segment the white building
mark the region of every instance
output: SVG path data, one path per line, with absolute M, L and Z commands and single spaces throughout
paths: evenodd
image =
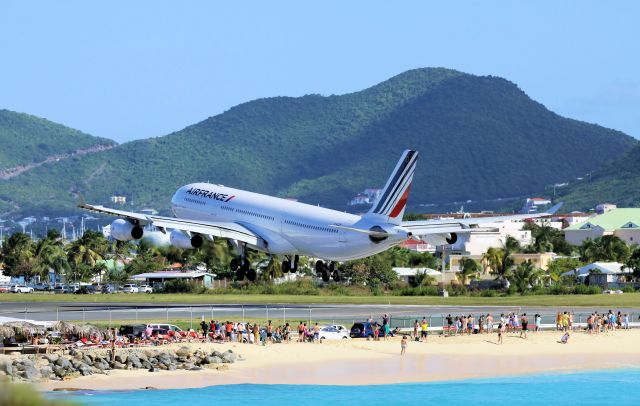
M 606 203 L 601 203 L 596 206 L 595 210 L 597 214 L 603 214 L 613 210 L 617 208 L 618 207 L 614 204 Z
M 624 264 L 616 262 L 595 262 L 572 271 L 564 273 L 563 276 L 575 276 L 583 283 L 587 282 L 591 285 L 598 285 L 604 287 L 606 287 L 612 284 L 619 284 L 625 282 L 626 277 L 630 271 L 625 268 Z
M 412 284 L 415 282 L 416 275 L 420 273 L 424 273 L 435 278 L 437 282 L 440 282 L 442 277 L 442 273 L 436 270 L 429 268 L 416 268 L 398 267 L 394 267 L 393 270 L 397 274 L 399 279 L 407 283 Z
M 520 212 L 524 214 L 537 213 L 541 207 L 551 204 L 551 200 L 544 198 L 536 197 L 531 198 L 527 198 Z

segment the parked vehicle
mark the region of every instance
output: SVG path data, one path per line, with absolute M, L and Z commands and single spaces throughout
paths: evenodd
M 119 331 L 120 335 L 129 337 L 129 339 L 140 338 L 145 332 L 147 326 L 143 324 L 139 325 L 126 325 L 120 326 Z
M 346 330 L 341 332 L 333 326 L 322 326 L 319 332 L 319 336 L 321 340 L 331 340 L 348 339 L 349 335 Z
M 10 292 L 10 286 L 8 285 L 0 285 L 0 293 L 6 293 Z
M 79 286 L 81 287 L 73 292 L 75 294 L 92 294 L 96 293 L 96 289 L 95 286 L 91 285 L 85 285 L 83 286 Z
M 153 293 L 153 288 L 149 285 L 143 285 L 139 287 L 139 292 L 142 293 Z
M 101 289 L 101 293 L 106 294 L 112 294 L 117 292 L 118 288 L 116 285 L 106 284 L 108 285 L 103 285 Z
M 375 323 L 363 322 L 356 322 L 352 327 L 349 334 L 351 338 L 373 338 L 374 334 L 375 327 Z M 380 325 L 379 337 L 384 337 L 384 331 Z
M 30 287 L 23 285 L 12 285 L 10 289 L 10 292 L 15 293 L 33 293 L 34 291 L 35 290 L 31 287 Z
M 167 324 L 148 324 L 147 327 L 149 327 L 153 329 L 162 329 L 170 331 L 178 332 L 182 332 L 183 330 L 179 327 L 175 325 Z
M 33 286 L 36 291 L 47 291 L 51 289 L 49 284 L 45 283 L 38 283 Z
M 343 325 L 329 325 L 329 327 L 332 327 L 336 329 L 340 332 L 344 332 L 348 334 L 350 333 L 350 330 L 348 329 Z
M 125 284 L 122 289 L 124 293 L 139 293 L 139 289 L 137 285 L 133 284 Z
M 71 293 L 74 291 L 67 285 L 59 285 L 55 287 L 54 288 L 53 290 L 54 294 L 57 294 Z

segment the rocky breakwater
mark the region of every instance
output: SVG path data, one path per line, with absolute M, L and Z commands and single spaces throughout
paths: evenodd
M 62 354 L 18 355 L 0 356 L 0 380 L 4 375 L 13 381 L 36 382 L 50 380 L 66 380 L 81 376 L 96 374 L 108 374 L 114 370 L 146 369 L 150 372 L 181 370 L 199 371 L 205 368 L 221 370 L 228 368 L 229 365 L 243 358 L 230 349 L 224 352 L 194 349 L 187 347 L 182 347 L 173 350 L 137 349 L 118 349 L 114 358 L 109 350 L 74 350 L 66 351 Z

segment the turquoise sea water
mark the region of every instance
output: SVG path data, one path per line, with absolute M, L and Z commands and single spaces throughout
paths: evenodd
M 392 403 L 404 405 L 425 404 L 445 404 L 449 406 L 467 405 L 581 405 L 610 405 L 623 406 L 640 404 L 640 393 L 637 389 L 640 382 L 640 368 L 566 374 L 550 374 L 440 382 L 363 386 L 266 385 L 249 384 L 216 386 L 194 389 L 129 391 L 115 392 L 89 392 L 70 394 L 51 393 L 50 397 L 70 399 L 84 405 L 186 405 L 237 404 L 258 405 L 315 404 L 321 402 L 340 402 L 344 404 L 372 404 L 379 405 Z

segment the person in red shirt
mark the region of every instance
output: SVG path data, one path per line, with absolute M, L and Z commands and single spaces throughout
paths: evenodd
M 226 339 L 227 341 L 231 341 L 231 338 L 233 330 L 233 325 L 231 322 L 227 321 L 225 327 Z

